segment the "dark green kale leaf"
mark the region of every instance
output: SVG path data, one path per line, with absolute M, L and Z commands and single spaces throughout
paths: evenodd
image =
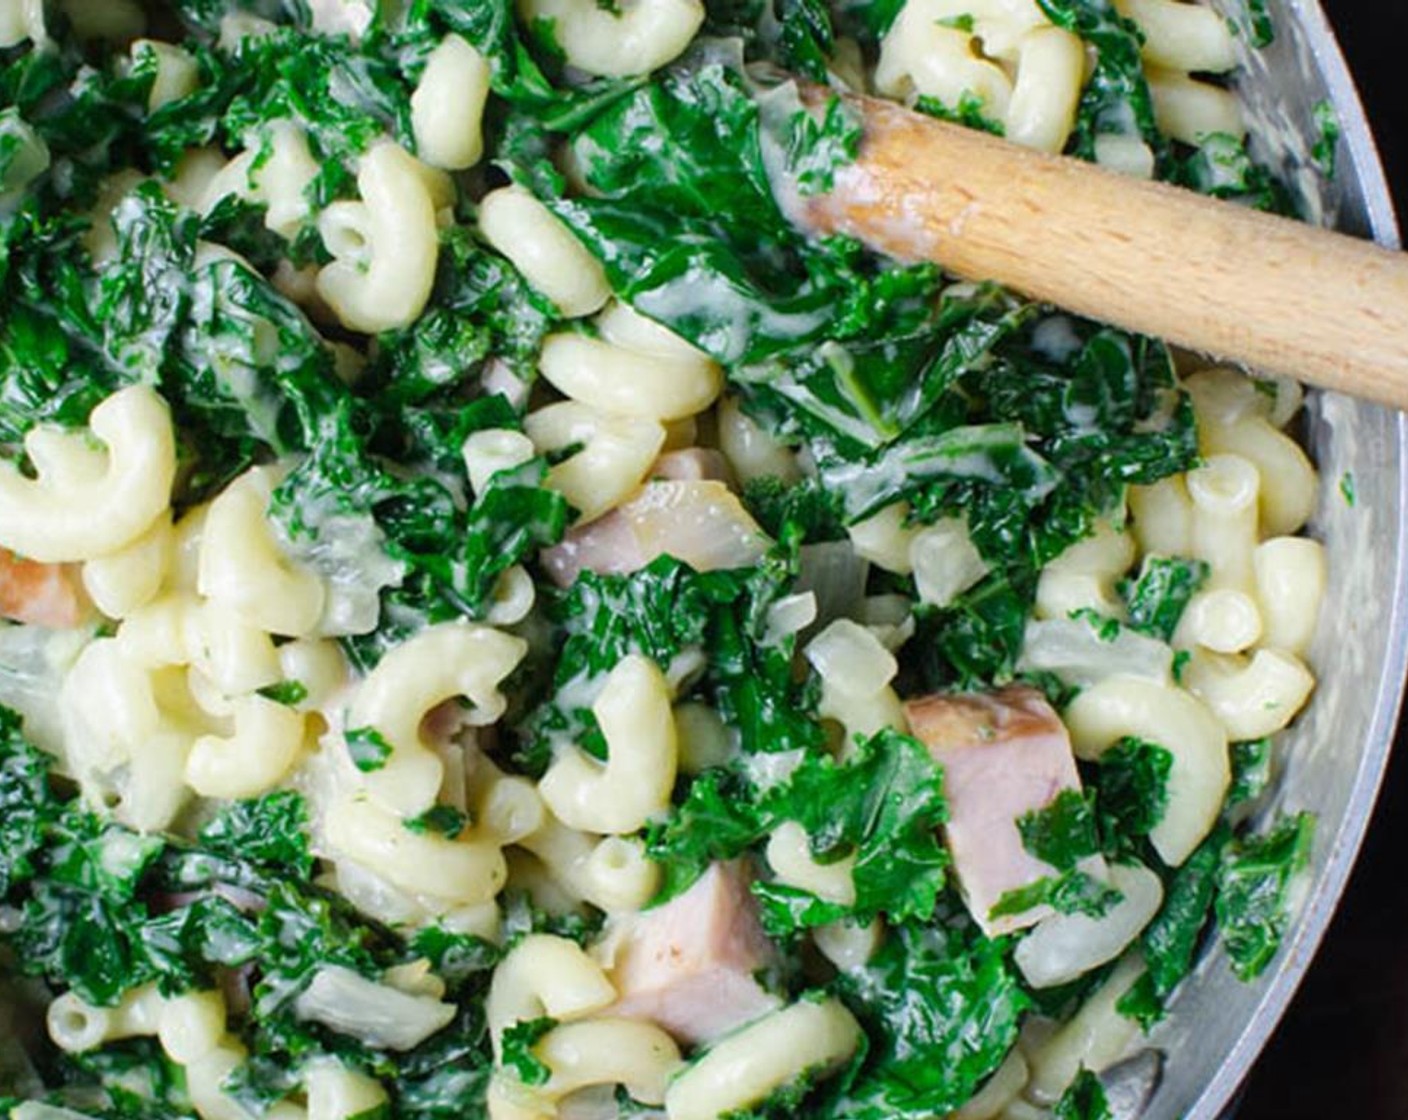
M 1025 851 L 1060 871 L 1072 871 L 1081 860 L 1099 853 L 1100 849 L 1096 815 L 1092 797 L 1073 789 L 1063 789 L 1046 807 L 1023 814 L 1016 822 Z
M 1236 838 L 1224 851 L 1217 875 L 1217 895 L 1214 907 L 1221 939 L 1237 977 L 1249 981 L 1259 975 L 1273 959 L 1289 921 L 1290 891 L 1295 876 L 1307 866 L 1314 832 L 1314 817 L 1307 812 L 1281 817 L 1263 834 Z
M 664 901 L 683 893 L 708 870 L 710 864 L 736 858 L 766 836 L 765 818 L 750 784 L 739 776 L 720 768 L 702 773 L 690 783 L 687 794 L 663 822 L 651 822 L 646 829 L 646 853 L 661 866 L 662 875 L 657 900 Z
M 529 717 L 520 758 L 533 771 L 544 767 L 555 742 L 577 741 L 604 757 L 604 746 L 588 706 L 564 706 L 564 696 L 582 697 L 629 653 L 638 653 L 663 666 L 686 648 L 701 648 L 707 655 L 707 668 L 693 690 L 708 700 L 736 733 L 745 751 L 779 752 L 819 744 L 823 732 L 811 715 L 815 705 L 792 677 L 793 638 L 767 642 L 767 610 L 795 579 L 795 542 L 783 542 L 754 568 L 701 573 L 665 555 L 629 576 L 584 572 L 550 608 L 558 653 L 551 694 Z
M 836 990 L 861 1022 L 869 1038 L 869 1050 L 859 1070 L 829 1114 L 854 1120 L 923 1120 L 961 1106 L 1001 1063 L 1016 1039 L 1020 1018 L 1030 1003 L 1008 963 L 1008 945 L 1004 939 L 989 940 L 963 921 L 921 928 L 906 924 L 889 930 L 883 943 L 863 968 L 841 975 Z
M 795 179 L 799 193 L 805 197 L 829 192 L 834 188 L 836 170 L 854 161 L 859 150 L 863 129 L 856 112 L 838 97 L 831 96 L 819 117 L 806 108 L 801 108 L 791 117 L 785 152 L 785 168 Z
M 1023 913 L 1039 905 L 1050 905 L 1061 913 L 1078 913 L 1100 916 L 1121 899 L 1121 893 L 1078 868 L 1080 861 L 1100 853 L 1100 836 L 1093 795 L 1065 788 L 1044 808 L 1023 814 L 1016 822 L 1024 848 L 1031 855 L 1055 868 L 1059 874 L 1040 878 L 1024 886 L 1005 892 L 991 909 L 991 918 Z
M 1137 133 L 1155 152 L 1156 163 L 1164 162 L 1167 146 L 1156 125 L 1152 98 L 1140 55 L 1144 37 L 1135 22 L 1121 15 L 1109 0 L 1036 0 L 1040 8 L 1053 24 L 1081 37 L 1095 52 L 1095 65 L 1082 93 L 1070 151 L 1081 158 L 1095 159 L 1097 138 L 1104 135 L 1127 135 L 1132 124 Z
M 950 106 L 937 98 L 920 95 L 914 106 L 916 110 L 938 119 L 954 122 L 968 128 L 1001 136 L 1005 134 L 1005 127 L 1003 123 L 986 115 L 984 101 L 970 91 L 964 90 L 956 105 Z
M 309 849 L 309 817 L 305 799 L 295 791 L 281 790 L 250 800 L 236 801 L 224 807 L 199 833 L 199 843 L 216 854 L 235 859 L 242 859 L 275 873 L 292 874 L 304 880 L 311 875 L 313 859 Z
M 1124 1014 L 1139 1021 L 1147 1028 L 1162 1017 L 1165 1001 L 1192 968 L 1197 948 L 1211 915 L 1222 854 L 1231 837 L 1226 825 L 1219 825 L 1182 865 L 1168 873 L 1165 879 L 1164 901 L 1159 911 L 1141 935 L 1139 944 L 1148 970 L 1121 999 L 1117 1007 Z
M 762 791 L 728 770 L 710 770 L 694 779 L 682 804 L 663 822 L 648 829 L 647 853 L 663 867 L 663 882 L 656 901 L 663 901 L 687 889 L 712 863 L 738 857 L 786 821 L 800 824 L 808 834 L 814 858 L 823 863 L 854 856 L 855 903 L 845 906 L 827 903 L 812 894 L 767 881 L 755 884 L 765 925 L 775 937 L 793 937 L 798 930 L 847 917 L 863 925 L 882 912 L 893 921 L 924 920 L 933 914 L 949 861 L 937 835 L 946 814 L 941 772 L 919 742 L 886 729 L 858 746 L 854 755 L 840 764 L 821 752 L 809 753 L 786 780 Z
M 764 799 L 765 812 L 774 822 L 796 821 L 807 831 L 814 858 L 823 863 L 853 855 L 856 901 L 847 914 L 861 925 L 883 912 L 891 922 L 922 921 L 932 916 L 950 859 L 938 839 L 939 828 L 948 817 L 941 772 L 920 742 L 887 728 L 858 746 L 854 755 L 842 764 L 820 754 L 807 757 L 788 781 Z
M 745 481 L 741 498 L 743 503 L 763 531 L 778 540 L 785 534 L 785 526 L 792 525 L 806 543 L 846 540 L 841 495 L 825 487 L 814 477 L 809 476 L 791 483 L 775 476 L 764 476 Z
M 535 1019 L 515 1022 L 504 1031 L 502 1041 L 503 1049 L 501 1063 L 505 1068 L 513 1069 L 520 1081 L 527 1085 L 543 1085 L 552 1074 L 549 1068 L 531 1049 L 550 1031 L 558 1025 L 555 1019 L 548 1017 L 540 1017 Z
M 32 858 L 44 845 L 46 830 L 59 810 L 50 785 L 49 768 L 52 760 L 27 741 L 22 732 L 20 715 L 9 708 L 0 705 L 0 900 L 9 894 L 11 888 L 30 879 L 36 873 Z
M 1097 1076 L 1089 1070 L 1082 1069 L 1054 1107 L 1052 1120 L 1114 1120 L 1102 1083 Z
M 1272 740 L 1268 737 L 1256 740 L 1236 742 L 1230 745 L 1232 769 L 1232 784 L 1227 797 L 1227 809 L 1253 802 L 1261 796 L 1271 783 L 1274 753 Z
M 1169 180 L 1201 193 L 1251 206 L 1256 209 L 1293 217 L 1301 216 L 1301 207 L 1288 186 L 1270 169 L 1257 163 L 1248 150 L 1246 139 L 1223 133 L 1214 133 L 1204 137 L 1196 148 L 1177 153 L 1170 162 L 1167 174 Z
M 1121 739 L 1102 755 L 1092 777 L 1101 850 L 1108 856 L 1137 855 L 1140 841 L 1147 836 L 1163 817 L 1168 803 L 1168 779 L 1172 766 L 1172 754 L 1157 744 L 1127 737 Z
M 1145 557 L 1137 577 L 1121 584 L 1118 589 L 1128 608 L 1129 626 L 1165 641 L 1170 640 L 1192 596 L 1206 581 L 1209 569 L 1205 562 L 1192 559 L 1151 555 Z

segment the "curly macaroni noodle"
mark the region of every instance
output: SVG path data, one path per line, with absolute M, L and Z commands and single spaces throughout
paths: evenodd
M 37 476 L 28 479 L 9 461 L 0 462 L 0 546 L 37 561 L 86 561 L 118 551 L 141 537 L 168 508 L 176 467 L 175 445 L 169 409 L 160 396 L 148 386 L 138 385 L 115 392 L 92 410 L 88 428 L 105 449 L 97 450 L 83 436 L 41 426 L 31 429 L 23 444 Z
M 669 686 L 658 668 L 646 658 L 630 654 L 612 670 L 591 709 L 607 745 L 607 762 L 600 764 L 576 747 L 568 747 L 554 762 L 540 782 L 539 792 L 556 817 L 570 827 L 595 833 L 630 834 L 668 808 L 677 768 L 677 745 Z
M 421 736 L 421 723 L 433 707 L 457 697 L 466 697 L 473 706 L 465 718 L 477 727 L 495 722 L 503 712 L 506 701 L 498 687 L 523 657 L 527 645 L 521 640 L 483 625 L 455 622 L 429 628 L 392 650 L 359 686 L 347 715 L 347 727 L 353 731 L 370 727 L 391 747 L 384 764 L 363 779 L 372 798 L 390 811 L 410 817 L 424 812 L 433 805 L 443 777 L 443 763 Z
M 590 0 L 518 0 L 518 8 L 525 21 L 547 20 L 554 29 L 556 41 L 570 64 L 589 74 L 606 77 L 626 77 L 647 73 L 667 64 L 683 52 L 704 21 L 705 11 L 701 0 L 623 0 L 618 6 L 605 10 Z
M 437 205 L 423 165 L 394 143 L 386 140 L 372 147 L 362 159 L 357 179 L 361 202 L 334 202 L 318 216 L 318 230 L 334 260 L 317 275 L 317 290 L 348 330 L 375 333 L 410 325 L 424 309 L 433 286 L 438 252 Z

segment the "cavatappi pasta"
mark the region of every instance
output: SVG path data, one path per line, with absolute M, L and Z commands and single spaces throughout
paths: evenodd
M 0 1065 L 0 1111 L 21 1120 L 147 1115 L 228 1119 L 771 1117 L 1065 1117 L 1162 1014 L 1200 947 L 1219 941 L 1244 978 L 1271 960 L 1311 828 L 1304 815 L 1249 825 L 1279 766 L 1279 734 L 1311 698 L 1326 552 L 1308 531 L 1322 488 L 1295 435 L 1300 389 L 1171 354 L 1162 346 L 789 228 L 768 176 L 817 194 L 857 148 L 859 128 L 841 101 L 809 111 L 777 68 L 1002 133 L 1014 142 L 1275 207 L 1291 197 L 1252 157 L 1231 83 L 1247 32 L 1189 0 L 947 0 L 740 7 L 689 0 L 110 4 L 0 0 L 0 993 L 14 1037 Z

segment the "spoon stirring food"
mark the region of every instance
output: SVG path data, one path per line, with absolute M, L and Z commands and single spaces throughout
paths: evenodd
M 1033 299 L 1222 359 L 1408 410 L 1408 254 L 1169 185 L 1130 178 L 1072 158 L 1048 155 L 876 99 L 846 96 L 865 124 L 857 160 L 837 170 L 833 191 L 814 197 L 791 196 L 783 202 L 794 221 L 819 234 L 845 233 L 903 261 L 930 260 L 963 279 L 995 281 Z M 803 99 L 815 104 L 836 94 L 806 86 Z

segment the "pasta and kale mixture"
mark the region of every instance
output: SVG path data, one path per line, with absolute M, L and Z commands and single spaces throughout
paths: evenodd
M 291 1120 L 607 1117 L 1094 1119 L 1109 1114 L 1098 1072 L 1135 1048 L 1210 944 L 1246 979 L 1274 957 L 1312 821 L 1252 814 L 1278 768 L 1275 740 L 1314 688 L 1305 661 L 1326 576 L 1322 547 L 1299 533 L 1316 503 L 1316 473 L 1290 435 L 1299 389 L 1171 355 L 1165 346 L 789 226 L 769 176 L 825 193 L 862 140 L 857 111 L 834 93 L 807 109 L 790 77 L 885 97 L 1029 144 L 1267 208 L 1291 210 L 1290 194 L 1249 156 L 1230 71 L 1274 30 L 1257 2 L 1235 20 L 1178 0 L 414 0 L 0 1 L 0 613 L 0 1107 L 17 1120 L 180 1117 Z

